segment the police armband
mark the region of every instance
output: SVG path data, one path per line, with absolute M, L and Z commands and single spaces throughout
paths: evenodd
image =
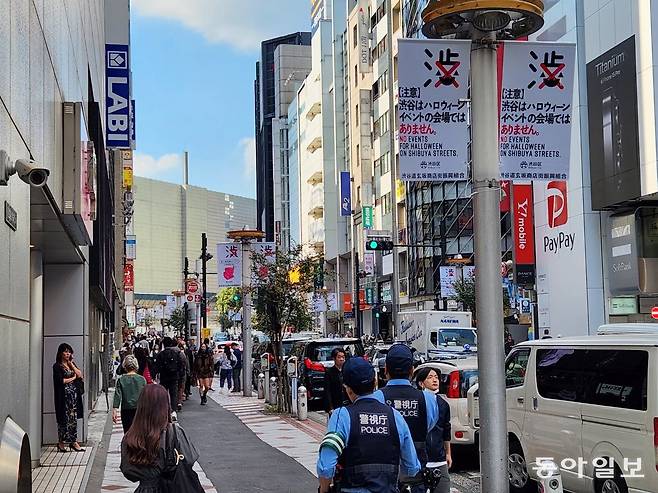
M 335 432 L 328 432 L 324 437 L 320 445 L 320 450 L 324 447 L 328 447 L 336 451 L 339 457 L 341 455 L 345 447 L 345 441 L 341 433 Z

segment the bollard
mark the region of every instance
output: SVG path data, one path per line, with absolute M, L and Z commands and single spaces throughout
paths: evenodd
M 270 385 L 269 370 L 265 370 L 264 375 L 264 394 L 265 402 L 268 403 L 270 402 Z
M 258 399 L 264 399 L 265 397 L 265 375 L 261 372 L 258 376 L 258 384 L 257 382 L 258 388 Z
M 296 417 L 298 412 L 298 396 L 297 392 L 298 386 L 298 380 L 295 376 L 291 380 L 291 413 L 292 417 Z
M 305 421 L 308 417 L 307 394 L 307 389 L 303 385 L 298 388 L 297 394 L 298 410 L 298 419 L 301 421 Z
M 270 380 L 270 394 L 269 403 L 272 405 L 277 405 L 277 378 L 275 377 L 271 377 Z
M 552 462 L 542 462 L 541 464 L 542 468 L 539 473 L 538 488 L 539 493 L 564 493 L 560 471 L 559 467 Z

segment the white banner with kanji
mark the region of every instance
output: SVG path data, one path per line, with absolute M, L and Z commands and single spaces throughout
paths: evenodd
M 252 273 L 252 282 L 256 283 L 260 280 L 267 278 L 269 274 L 269 267 L 275 262 L 276 256 L 276 246 L 275 242 L 261 242 L 259 243 L 255 243 L 251 245 L 251 251 L 259 257 L 257 258 L 252 256 L 252 262 L 254 262 L 256 267 Z
M 400 178 L 405 181 L 438 180 L 462 180 L 467 178 L 468 148 L 469 139 L 467 102 L 469 81 L 471 41 L 465 40 L 423 40 L 399 39 L 399 72 L 398 127 Z
M 573 87 L 577 70 L 575 56 L 575 44 L 530 42 L 505 42 L 503 46 L 503 72 L 501 92 L 499 129 L 500 133 L 500 166 L 502 180 L 567 180 L 569 175 Z
M 242 285 L 242 246 L 238 243 L 219 243 L 217 246 L 217 253 L 218 285 L 220 288 L 225 287 L 238 287 Z

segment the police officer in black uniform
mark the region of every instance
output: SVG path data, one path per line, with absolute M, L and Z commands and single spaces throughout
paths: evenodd
M 436 396 L 428 391 L 422 391 L 415 388 L 411 385 L 411 379 L 413 375 L 413 355 L 411 350 L 406 344 L 394 344 L 387 353 L 385 370 L 388 382 L 384 388 L 374 393 L 375 397 L 400 412 L 410 429 L 417 455 L 423 468 L 428 461 L 426 446 L 426 440 L 429 433 L 437 424 L 439 417 L 439 408 Z M 425 493 L 425 488 L 423 482 L 422 473 L 413 477 L 402 477 L 402 482 L 412 485 L 412 493 Z
M 319 492 L 339 491 L 346 493 L 398 493 L 398 472 L 411 476 L 417 475 L 421 468 L 410 431 L 404 419 L 399 412 L 374 397 L 375 373 L 370 363 L 361 358 L 351 358 L 345 364 L 343 371 L 343 380 L 351 405 L 339 408 L 332 413 L 324 439 L 321 443 L 317 465 L 317 471 L 320 483 Z M 339 482 L 333 480 L 338 465 L 341 472 Z M 332 482 L 335 488 L 331 490 Z

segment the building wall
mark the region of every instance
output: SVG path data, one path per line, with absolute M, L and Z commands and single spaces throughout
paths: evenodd
M 7 151 L 12 159 L 31 157 L 50 170 L 49 186 L 57 206 L 62 207 L 62 149 L 61 104 L 65 101 L 87 101 L 89 92 L 94 94 L 96 101 L 104 101 L 104 32 L 103 1 L 67 2 L 63 0 L 6 0 L 0 3 L 0 67 L 0 149 Z M 15 232 L 2 222 L 0 226 L 0 333 L 4 334 L 0 354 L 1 394 L 13 396 L 0 402 L 0 423 L 9 415 L 25 430 L 41 428 L 40 401 L 29 400 L 30 393 L 42 391 L 30 384 L 31 372 L 42 372 L 41 366 L 32 365 L 28 351 L 41 355 L 44 341 L 27 342 L 32 318 L 30 314 L 30 187 L 14 176 L 7 187 L 0 186 L 0 208 L 6 200 L 17 212 L 18 224 Z M 38 457 L 41 443 L 39 437 L 32 441 L 33 457 Z M 82 296 L 74 303 L 82 305 Z
M 137 240 L 137 258 L 135 262 L 135 293 L 166 295 L 182 287 L 183 258 L 188 255 L 190 272 L 195 270 L 195 260 L 201 256 L 201 233 L 206 232 L 208 240 L 208 250 L 214 257 L 217 243 L 226 241 L 226 233 L 231 230 L 256 227 L 256 200 L 235 195 L 212 191 L 200 187 L 184 186 L 135 176 L 135 205 L 134 221 Z M 216 259 L 212 258 L 207 265 L 208 276 L 207 285 L 208 292 L 217 292 Z

